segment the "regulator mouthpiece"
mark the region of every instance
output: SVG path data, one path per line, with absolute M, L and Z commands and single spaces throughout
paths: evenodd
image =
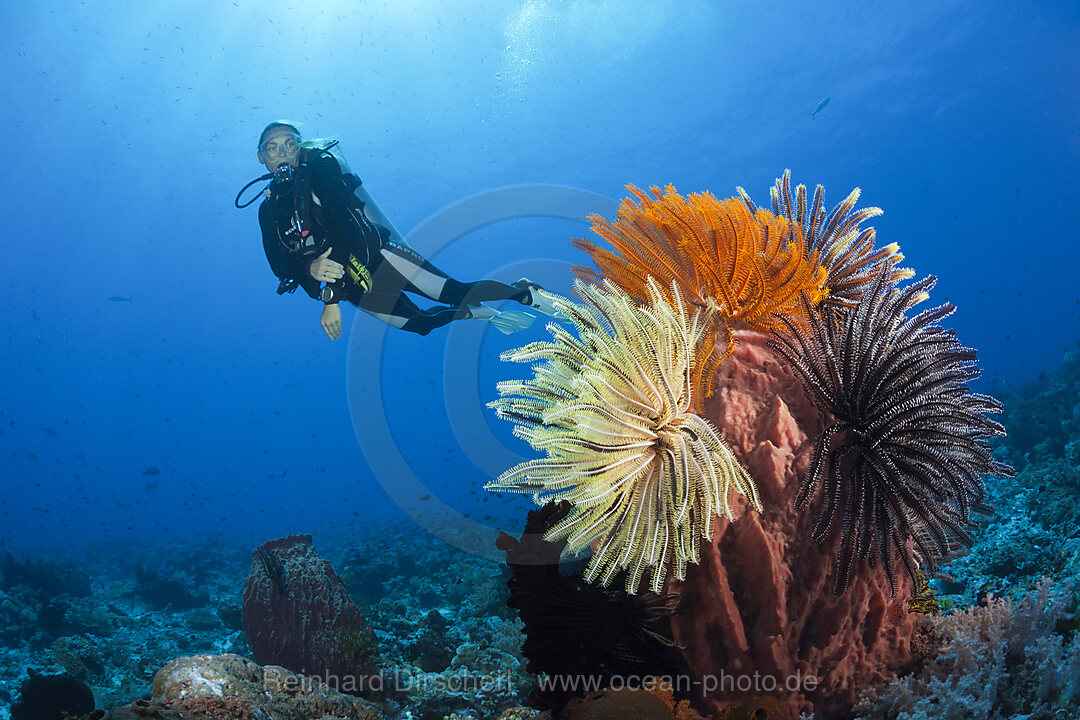
M 293 180 L 294 168 L 286 162 L 274 170 L 274 180 L 277 182 L 285 182 Z

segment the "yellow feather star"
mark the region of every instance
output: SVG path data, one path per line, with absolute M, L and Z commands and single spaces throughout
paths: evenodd
M 577 338 L 566 328 L 551 323 L 553 341 L 536 342 L 503 354 L 503 360 L 536 363 L 533 379 L 503 382 L 498 385 L 501 398 L 490 404 L 500 416 L 516 423 L 514 433 L 548 456 L 520 464 L 486 485 L 486 489 L 530 493 L 538 504 L 565 499 L 574 505 L 570 514 L 545 534 L 547 540 L 566 539 L 569 552 L 595 547 L 584 578 L 608 586 L 619 571 L 626 571 L 626 591 L 635 593 L 644 573 L 649 570 L 651 590 L 660 593 L 669 569 L 682 581 L 688 562 L 698 563 L 700 539 L 711 539 L 713 515 L 733 517 L 728 495 L 733 488 L 762 510 L 754 482 L 710 423 L 692 412 L 695 364 L 703 340 L 716 331 L 715 307 L 695 308 L 685 301 L 676 283 L 667 290 L 651 277 L 647 279 L 648 305 L 642 306 L 607 279 L 596 285 L 579 282 L 574 284 L 583 306 L 554 295 L 555 304 L 576 326 Z

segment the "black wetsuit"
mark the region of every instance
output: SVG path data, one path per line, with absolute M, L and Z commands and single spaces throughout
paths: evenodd
M 323 301 L 329 304 L 345 300 L 388 323 L 405 330 L 423 334 L 456 319 L 470 317 L 468 305 L 488 300 L 512 299 L 527 303 L 529 291 L 489 279 L 465 284 L 451 278 L 405 244 L 394 239 L 388 229 L 371 221 L 364 212 L 364 201 L 355 193 L 362 183 L 354 173 L 343 173 L 337 159 L 328 151 L 306 148 L 292 180 L 272 182 L 269 195 L 258 208 L 265 254 L 274 273 L 281 281 L 278 292 L 292 292 L 298 284 L 314 299 L 323 292 L 321 284 L 310 275 L 309 264 L 328 248 L 332 248 L 329 258 L 344 266 L 344 277 L 326 286 L 330 289 Z M 402 292 L 413 292 L 448 305 L 422 310 Z

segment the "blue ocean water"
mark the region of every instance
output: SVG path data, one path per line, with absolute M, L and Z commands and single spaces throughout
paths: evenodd
M 497 381 L 526 372 L 498 362 L 499 351 L 545 335 L 541 325 L 512 338 L 465 322 L 421 338 L 394 331 L 347 307 L 345 338 L 330 343 L 318 325 L 320 305 L 299 294 L 281 297 L 262 253 L 255 209 L 233 209 L 235 192 L 263 170 L 254 157 L 257 134 L 271 118 L 300 120 L 305 137 L 333 136 L 382 208 L 404 233 L 429 225 L 417 248 L 459 279 L 531 277 L 558 292 L 570 291 L 569 264 L 585 260 L 568 242 L 589 232 L 580 215 L 611 212 L 628 183 L 731 196 L 740 185 L 764 205 L 774 179 L 790 167 L 795 182 L 825 185 L 829 207 L 860 186 L 862 205 L 880 205 L 879 242 L 898 242 L 916 272 L 941 278 L 934 297 L 960 307 L 952 322 L 964 342 L 977 348 L 988 380 L 1006 387 L 1054 367 L 1080 337 L 1080 294 L 1077 289 L 1080 153 L 1080 6 L 1071 2 L 755 3 L 519 0 L 305 4 L 269 1 L 113 2 L 40 1 L 0 7 L 6 37 L 0 65 L 9 145 L 0 182 L 5 211 L 0 408 L 0 538 L 7 549 L 72 554 L 192 541 L 242 549 L 289 532 L 310 532 L 327 545 L 341 544 L 381 520 L 420 515 L 435 525 L 468 516 L 485 528 L 519 529 L 528 499 L 490 496 L 480 486 L 528 452 L 485 408 Z

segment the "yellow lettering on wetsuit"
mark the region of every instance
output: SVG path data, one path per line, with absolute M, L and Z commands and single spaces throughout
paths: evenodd
M 359 262 L 355 255 L 350 254 L 348 260 L 348 265 L 347 272 L 350 278 L 365 292 L 370 288 L 371 276 L 367 268 Z

